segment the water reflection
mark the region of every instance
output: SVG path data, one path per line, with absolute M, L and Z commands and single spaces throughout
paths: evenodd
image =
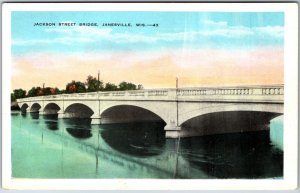
M 47 128 L 47 129 L 52 130 L 57 130 L 59 129 L 58 120 L 58 115 L 56 114 L 45 114 L 47 115 L 43 115 L 43 117 L 45 124 Z
M 81 119 L 75 118 L 69 118 L 63 120 L 66 127 L 66 131 L 72 136 L 79 139 L 86 139 L 92 137 L 91 126 L 90 122 L 92 121 L 90 119 L 80 118 Z
M 31 178 L 144 178 L 192 178 L 201 179 L 208 178 L 212 179 L 243 178 L 270 178 L 283 176 L 283 152 L 276 149 L 271 145 L 268 131 L 204 136 L 188 138 L 177 139 L 165 139 L 164 123 L 134 123 L 130 124 L 90 125 L 90 119 L 57 119 L 57 115 L 40 115 L 40 120 L 33 119 L 31 114 L 26 116 L 12 116 L 12 171 L 14 177 Z M 38 170 L 31 170 L 38 165 L 42 168 Z
M 79 139 L 84 139 L 92 137 L 92 134 L 90 129 L 86 129 L 72 128 L 66 128 L 67 132 L 72 136 Z
M 73 127 L 85 128 L 90 129 L 91 127 L 91 119 L 87 118 L 65 118 L 67 119 L 63 119 L 64 124 L 68 126 Z
M 39 113 L 37 112 L 30 112 L 30 115 L 32 119 L 39 119 Z
M 20 111 L 22 112 L 20 113 L 22 117 L 26 118 L 27 116 L 26 110 L 24 113 L 24 111 Z
M 20 112 L 18 111 L 12 111 L 11 114 L 11 116 L 19 116 Z
M 252 132 L 231 134 L 215 135 L 199 137 L 186 138 L 181 141 L 182 154 L 191 164 L 210 175 L 219 178 L 261 178 L 283 176 L 283 152 L 278 151 L 270 146 L 269 131 L 261 131 L 259 132 Z
M 147 122 L 145 123 L 134 123 L 120 124 L 102 125 L 103 130 L 101 131 L 101 135 L 105 142 L 113 148 L 118 151 L 123 153 L 140 157 L 144 157 L 157 155 L 161 154 L 164 150 L 165 140 L 165 132 L 163 129 L 165 123 L 157 122 Z

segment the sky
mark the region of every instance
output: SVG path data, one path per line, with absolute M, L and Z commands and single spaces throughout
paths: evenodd
M 46 86 L 64 89 L 67 83 L 76 80 L 84 82 L 88 75 L 96 76 L 100 70 L 100 79 L 105 82 L 118 83 L 125 81 L 141 84 L 146 88 L 174 88 L 176 77 L 178 77 L 180 87 L 252 85 L 283 84 L 284 52 L 284 13 L 278 12 L 143 12 L 28 12 L 13 11 L 12 16 L 12 48 L 12 89 L 22 88 L 28 90 L 34 86 Z M 102 25 L 107 23 L 130 24 L 130 26 L 112 26 Z M 35 26 L 36 23 L 54 23 L 54 26 Z M 80 23 L 97 23 L 98 26 L 79 26 Z M 75 26 L 59 26 L 59 23 L 75 23 Z

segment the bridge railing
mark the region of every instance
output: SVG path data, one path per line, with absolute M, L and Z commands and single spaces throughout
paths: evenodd
M 273 85 L 271 86 L 255 86 L 233 87 L 225 87 L 219 88 L 221 87 L 209 88 L 188 88 L 178 89 L 177 94 L 177 100 L 182 101 L 216 101 L 239 102 L 274 102 L 283 103 L 284 99 L 284 85 Z
M 263 86 L 249 87 L 251 86 L 245 87 L 228 87 L 218 88 L 220 87 L 212 88 L 188 88 L 178 89 L 178 96 L 185 96 L 206 95 L 283 95 L 284 93 L 284 89 L 283 85 L 280 85 L 276 86 Z
M 244 99 L 246 100 L 251 99 L 266 99 L 271 98 L 275 100 L 283 101 L 284 89 L 284 85 L 274 85 L 270 86 L 252 86 L 230 87 L 196 87 L 190 88 L 168 89 L 149 89 L 141 90 L 119 91 L 112 91 L 81 93 L 66 94 L 32 97 L 20 99 L 16 100 L 19 102 L 33 101 L 46 100 L 111 100 L 209 100 L 213 99 L 222 100 L 227 100 L 231 99 L 235 100 Z

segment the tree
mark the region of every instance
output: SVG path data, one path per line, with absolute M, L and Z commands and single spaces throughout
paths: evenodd
M 137 86 L 135 84 L 128 82 L 123 81 L 123 83 L 122 81 L 119 85 L 119 90 L 123 90 L 121 91 L 126 90 L 136 90 Z
M 74 81 L 73 79 L 73 81 L 67 84 L 66 87 L 66 92 L 69 93 L 79 93 L 86 92 L 85 84 L 79 81 Z
M 37 88 L 36 87 L 32 87 L 28 92 L 27 97 L 32 97 L 37 96 Z
M 51 90 L 54 91 L 53 88 L 47 87 L 43 89 L 43 94 L 46 95 L 51 95 L 52 94 Z
M 57 87 L 55 88 L 50 88 L 51 95 L 59 94 L 63 94 L 62 93 Z
M 41 87 L 37 87 L 36 97 L 37 96 L 43 96 L 44 95 L 44 91 Z
M 86 83 L 87 87 L 87 91 L 89 92 L 93 92 L 101 90 L 103 90 L 103 82 L 100 82 L 102 81 L 96 79 L 96 78 L 91 76 L 90 74 L 87 78 Z
M 112 83 L 109 83 L 109 82 L 105 84 L 105 86 L 104 90 L 107 91 L 114 91 L 118 90 L 118 89 L 117 85 L 116 85 Z
M 16 101 L 16 99 L 14 93 L 11 93 L 11 102 Z
M 144 89 L 143 85 L 139 84 L 137 89 L 140 90 Z
M 30 97 L 41 96 L 45 95 L 45 89 L 44 89 L 40 87 L 32 87 L 28 92 L 27 97 Z
M 26 95 L 26 91 L 22 89 L 17 89 L 13 90 L 13 92 L 15 99 L 24 98 Z
M 65 90 L 59 90 L 58 89 L 57 94 L 66 94 L 68 92 Z
M 80 93 L 86 92 L 85 84 L 81 82 L 77 81 L 76 84 L 77 88 L 77 92 Z

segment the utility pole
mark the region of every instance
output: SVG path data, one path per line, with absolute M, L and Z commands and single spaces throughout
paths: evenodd
M 98 92 L 100 89 L 100 70 L 98 70 Z
M 176 126 L 178 126 L 178 77 L 176 77 L 176 115 L 177 119 L 176 122 Z
M 173 178 L 176 178 L 177 174 L 178 164 L 179 151 L 180 145 L 180 129 L 178 132 L 177 146 L 176 149 L 176 163 L 173 175 Z M 179 125 L 178 124 L 178 77 L 176 77 L 176 118 L 177 118 L 176 123 L 176 127 L 177 129 Z

